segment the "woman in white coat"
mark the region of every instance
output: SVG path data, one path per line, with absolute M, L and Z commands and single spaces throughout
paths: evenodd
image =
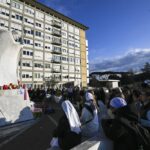
M 82 110 L 80 119 L 81 121 L 82 126 L 81 127 L 82 136 L 85 137 L 89 138 L 95 136 L 95 134 L 97 134 L 99 130 L 98 112 L 96 102 L 93 94 L 89 92 L 87 92 L 85 96 L 86 100 L 86 101 Z

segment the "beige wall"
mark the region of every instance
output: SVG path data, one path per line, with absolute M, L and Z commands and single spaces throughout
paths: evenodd
M 86 87 L 87 85 L 87 71 L 86 56 L 86 44 L 85 31 L 81 29 L 80 30 L 80 39 L 81 53 L 81 77 L 82 87 Z

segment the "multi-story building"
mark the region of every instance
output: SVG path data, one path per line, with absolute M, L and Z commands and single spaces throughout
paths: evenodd
M 15 30 L 21 35 L 24 46 L 21 52 L 20 56 L 19 69 L 19 73 L 21 82 L 35 87 L 43 84 L 47 81 L 52 77 L 59 83 L 61 84 L 74 81 L 75 85 L 87 86 L 88 78 L 88 46 L 85 33 L 88 28 L 82 24 L 40 3 L 33 0 L 0 0 L 0 29 L 11 30 L 9 31 Z

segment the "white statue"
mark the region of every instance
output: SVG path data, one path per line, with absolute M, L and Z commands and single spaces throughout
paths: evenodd
M 19 57 L 20 51 L 22 47 L 22 45 L 17 43 L 14 39 L 18 38 L 18 36 L 16 32 L 13 32 L 13 34 L 9 31 L 0 30 L 0 86 L 7 85 L 11 84 L 9 83 L 17 84 L 17 69 Z

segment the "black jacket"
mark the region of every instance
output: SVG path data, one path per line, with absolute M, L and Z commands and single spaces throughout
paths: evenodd
M 112 119 L 102 120 L 102 126 L 107 137 L 114 141 L 114 150 L 138 150 L 137 138 L 136 140 L 135 135 L 131 129 L 130 131 L 130 127 L 132 127 L 131 121 L 133 123 L 137 123 L 138 121 L 138 114 L 136 110 L 133 106 L 124 106 L 126 107 L 119 108 L 115 113 L 115 119 Z M 127 125 L 124 125 L 125 124 Z
M 64 150 L 68 150 L 81 143 L 81 133 L 79 134 L 76 133 L 71 131 L 69 123 L 67 118 L 65 114 L 60 118 L 57 128 L 54 131 L 53 135 L 54 137 L 58 137 L 58 141 L 60 148 Z

